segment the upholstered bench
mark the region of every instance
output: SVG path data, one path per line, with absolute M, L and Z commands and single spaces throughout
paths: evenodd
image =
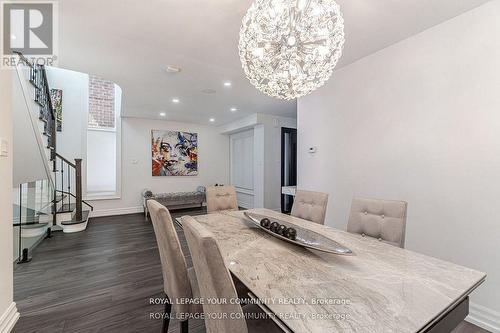
M 161 193 L 155 194 L 149 190 L 144 190 L 142 194 L 144 211 L 146 217 L 148 216 L 148 212 L 147 203 L 148 200 L 155 200 L 166 207 L 170 210 L 197 207 L 202 207 L 205 200 L 206 202 L 205 187 L 199 186 L 196 191 L 190 192 Z

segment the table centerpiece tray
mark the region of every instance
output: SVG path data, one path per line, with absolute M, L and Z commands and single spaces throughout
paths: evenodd
M 248 212 L 244 212 L 244 215 L 251 223 L 267 233 L 277 238 L 299 246 L 320 251 L 340 255 L 354 255 L 354 253 L 348 248 L 332 239 L 313 231 L 274 217 Z

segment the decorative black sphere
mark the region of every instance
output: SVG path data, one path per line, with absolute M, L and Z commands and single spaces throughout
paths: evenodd
M 293 228 L 288 228 L 285 232 L 285 236 L 288 238 L 292 240 L 295 240 L 296 239 L 297 231 Z
M 265 228 L 268 229 L 270 228 L 271 221 L 267 218 L 263 218 L 260 222 L 260 225 Z
M 287 230 L 287 227 L 284 225 L 279 225 L 279 226 L 276 231 L 276 233 L 278 233 L 280 235 L 284 235 Z
M 280 226 L 278 222 L 272 222 L 270 225 L 270 230 L 273 232 L 277 232 L 278 227 Z

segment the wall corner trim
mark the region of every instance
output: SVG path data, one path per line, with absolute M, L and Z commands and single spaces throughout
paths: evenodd
M 493 333 L 500 333 L 500 313 L 483 306 L 471 302 L 470 307 L 470 314 L 465 320 L 473 324 L 489 331 Z
M 15 302 L 12 302 L 11 304 L 0 317 L 0 333 L 9 333 L 12 331 L 20 316 L 20 315 L 17 309 Z

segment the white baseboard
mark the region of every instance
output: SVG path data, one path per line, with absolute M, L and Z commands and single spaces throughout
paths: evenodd
M 19 318 L 20 315 L 14 302 L 11 303 L 11 304 L 6 310 L 0 317 L 0 333 L 10 333 L 14 327 Z
M 144 211 L 143 206 L 137 206 L 135 207 L 127 207 L 123 208 L 107 209 L 96 210 L 92 212 L 91 211 L 90 217 L 102 217 L 106 216 L 123 215 L 141 213 L 145 212 Z
M 483 306 L 478 305 L 474 303 L 470 303 L 469 312 L 469 316 L 465 319 L 469 322 L 493 333 L 500 333 L 500 313 Z

